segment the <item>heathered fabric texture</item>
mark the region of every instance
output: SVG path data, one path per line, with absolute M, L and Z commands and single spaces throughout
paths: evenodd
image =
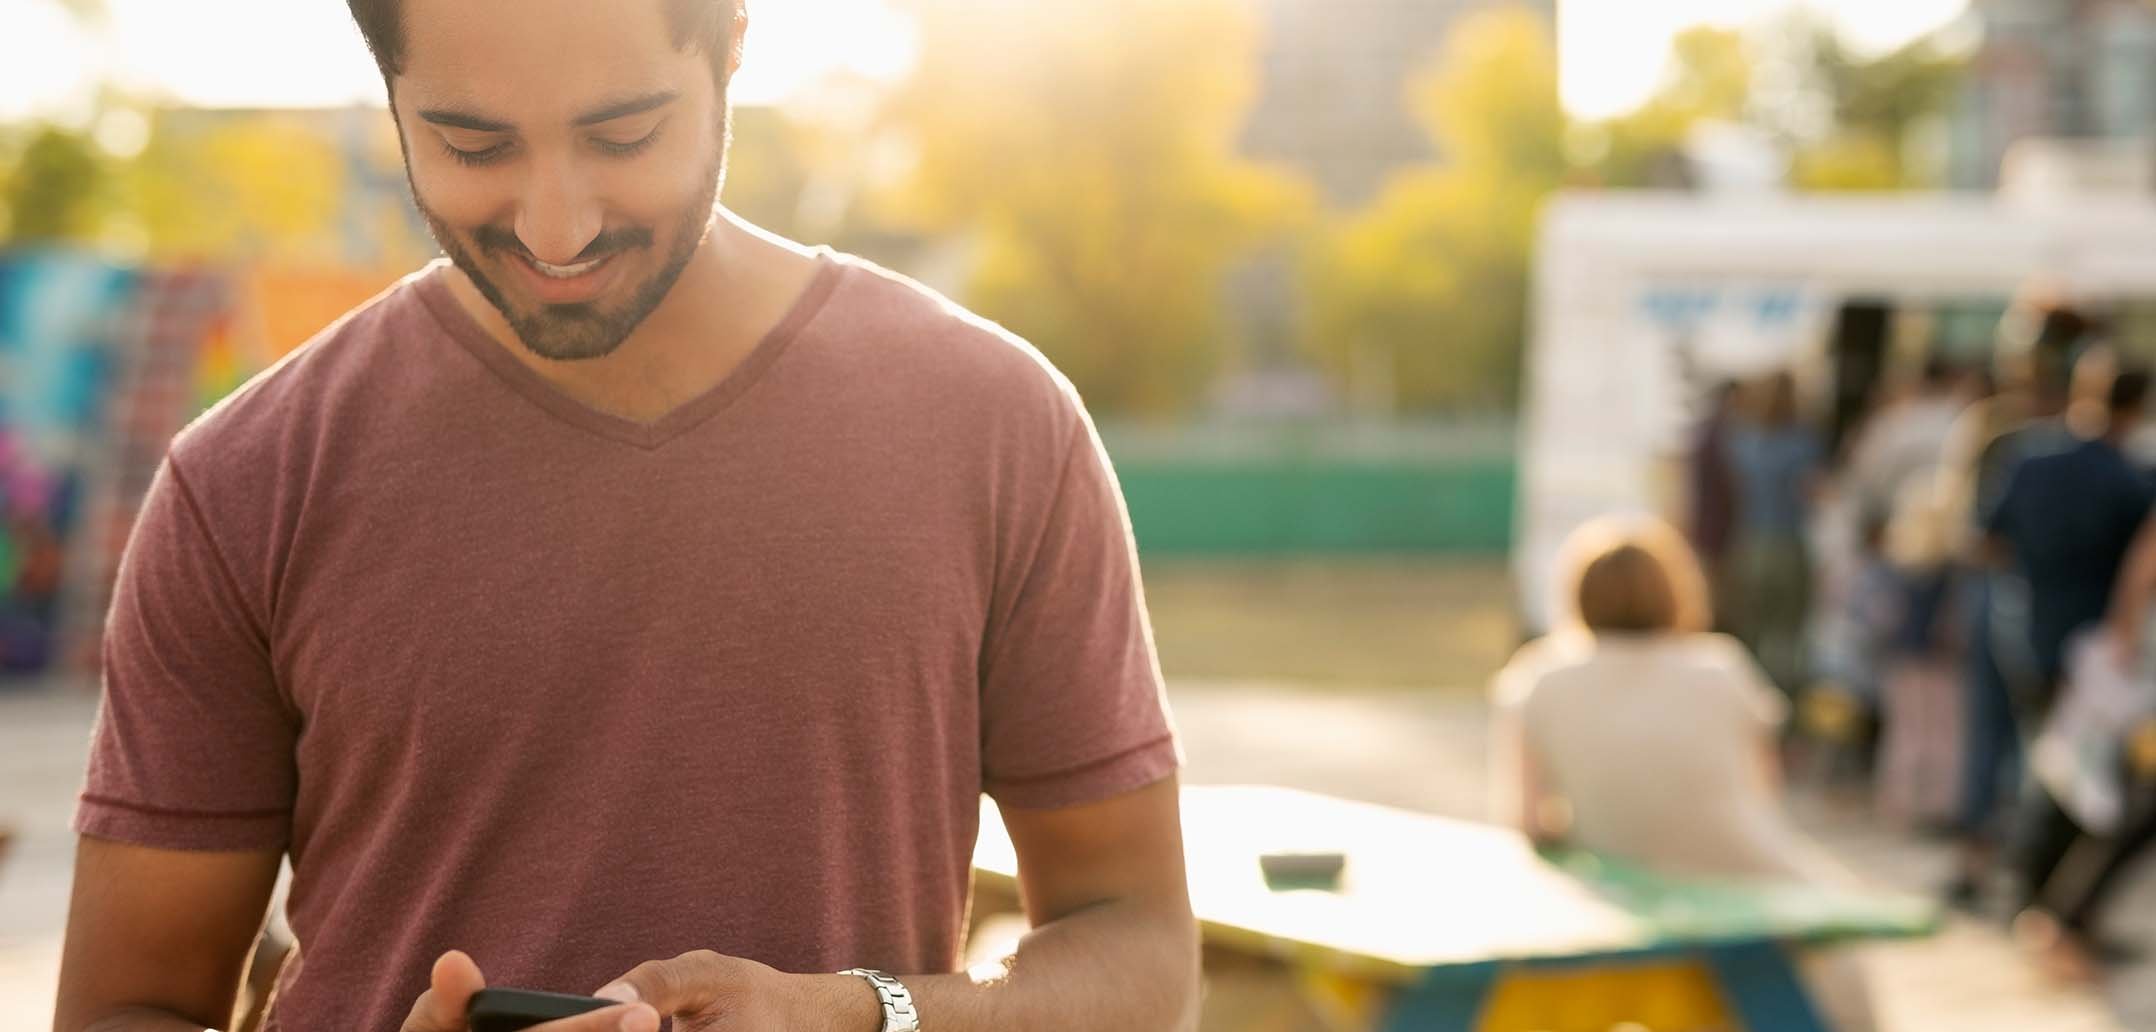
M 304 962 L 286 972 L 274 1018 L 283 1029 L 395 1029 L 443 949 L 468 950 L 495 984 L 586 993 L 644 960 L 707 948 L 806 973 L 858 965 L 915 973 L 953 970 L 959 960 L 980 794 L 1015 808 L 1055 808 L 1097 801 L 1165 778 L 1177 766 L 1121 495 L 1091 423 L 1068 384 L 1031 348 L 911 283 L 828 251 L 812 287 L 726 381 L 653 424 L 635 424 L 578 404 L 503 350 L 452 296 L 439 262 L 363 306 L 196 422 L 174 441 L 125 554 L 105 648 L 105 696 L 76 825 L 83 834 L 189 850 L 289 849 L 295 871 L 288 911 Z

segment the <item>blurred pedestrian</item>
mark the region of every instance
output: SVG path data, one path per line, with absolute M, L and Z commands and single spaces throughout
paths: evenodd
M 1787 698 L 1794 699 L 1806 676 L 1806 633 L 1813 593 L 1813 567 L 1806 536 L 1811 501 L 1822 484 L 1824 454 L 1818 435 L 1799 422 L 1794 379 L 1785 371 L 1752 384 L 1729 432 L 1728 448 L 1737 490 L 1737 516 L 1721 608 L 1731 632 L 1752 652 Z
M 1942 357 L 1933 356 L 1905 395 L 1884 405 L 1860 433 L 1834 499 L 1842 512 L 1865 528 L 1857 564 L 1875 592 L 1891 595 L 1891 603 L 1876 603 L 1853 618 L 1858 627 L 1875 636 L 1867 682 L 1877 692 L 1875 741 L 1879 751 L 1874 795 L 1881 810 L 1926 828 L 1953 827 L 1959 814 L 1963 707 L 1954 656 L 1959 634 L 1951 633 L 1955 534 L 1937 485 L 1955 424 L 1971 400 L 1973 382 Z
M 2115 738 L 2113 769 L 2095 773 L 2115 779 L 2119 818 L 2113 827 L 2078 835 L 2044 885 L 2032 892 L 2033 916 L 2038 932 L 2048 931 L 2056 938 L 2051 947 L 2065 953 L 2070 966 L 2091 967 L 2122 945 L 2104 938 L 2099 921 L 2122 876 L 2156 847 L 2156 699 L 2150 698 L 2152 661 L 2147 643 L 2152 599 L 2156 599 L 2156 517 L 2143 524 L 2122 571 L 2097 647 L 2131 680 L 2136 698 L 2128 706 L 2136 715 L 2105 730 Z
M 2027 584 L 2028 616 L 2026 647 L 2036 670 L 2015 701 L 2018 721 L 2026 739 L 2047 717 L 2064 675 L 2068 639 L 2101 623 L 2109 606 L 2128 550 L 2156 498 L 2147 477 L 2129 463 L 2118 446 L 2139 419 L 2148 388 L 2148 375 L 2136 369 L 2110 375 L 2112 357 L 2093 351 L 2076 369 L 2076 400 L 2067 422 L 2083 439 L 2068 449 L 2024 460 L 1985 522 L 1995 560 L 2013 571 Z M 2023 837 L 2018 864 L 2025 907 L 2040 908 L 2046 888 L 2081 831 L 2051 795 L 2039 787 L 2028 792 L 2029 811 L 2019 820 Z M 2084 930 L 2069 924 L 2068 936 Z M 2100 386 L 2101 402 L 2090 396 Z
M 1688 461 L 1688 517 L 1685 530 L 1711 584 L 1719 584 L 1735 530 L 1738 503 L 1737 487 L 1728 452 L 1728 438 L 1740 389 L 1734 381 L 1719 382 L 1711 395 L 1708 412 L 1693 436 Z
M 1494 779 L 1499 810 L 1537 842 L 1565 842 L 1673 875 L 1847 883 L 1852 876 L 1793 825 L 1782 803 L 1778 740 L 1791 706 L 1738 641 L 1706 630 L 1710 599 L 1697 559 L 1674 528 L 1655 520 L 1608 520 L 1592 522 L 1569 538 L 1561 555 L 1559 603 L 1570 611 L 1556 632 L 1523 648 L 1495 680 Z M 1845 956 L 1805 961 L 1814 996 L 1844 1031 L 1873 1025 L 1861 974 Z
M 2002 494 L 1983 520 L 1993 563 L 2018 575 L 2028 589 L 2028 651 L 2036 669 L 2017 703 L 2028 731 L 2048 711 L 2064 668 L 2066 642 L 2074 633 L 2098 625 L 2108 608 L 2126 553 L 2156 497 L 2147 475 L 2132 465 L 2120 448 L 2126 434 L 2139 422 L 2149 387 L 2148 374 L 2140 369 L 2117 370 L 2115 357 L 2104 351 L 2091 351 L 2076 365 L 2073 404 L 2067 415 L 2067 427 L 2077 440 L 2070 447 L 2025 459 L 2013 471 Z
M 1965 382 L 1958 369 L 1941 355 L 1927 359 L 1911 390 L 1880 407 L 1861 429 L 1850 452 L 1847 468 L 1839 478 L 1840 493 L 1855 507 L 1859 525 L 1888 520 L 1911 485 L 1931 479 L 1941 463 L 1955 423 L 1971 399 L 1963 389 Z
M 1955 423 L 1936 487 L 1943 525 L 1963 536 L 1953 547 L 1961 567 L 1956 594 L 1963 693 L 1962 781 L 1955 869 L 1945 888 L 1948 902 L 1971 908 L 1981 901 L 2009 822 L 2008 811 L 2023 772 L 2023 732 L 2015 713 L 2016 684 L 2036 676 L 2029 645 L 2026 587 L 2013 571 L 1995 566 L 1985 548 L 1983 524 L 2019 465 L 2029 457 L 2054 452 L 2075 443 L 2063 420 L 2068 394 L 2068 356 L 2083 346 L 2091 322 L 2069 308 L 2054 307 L 2028 319 L 2009 319 L 2003 324 L 1996 393 L 1972 403 Z M 2026 339 L 2010 339 L 2024 321 L 2031 327 Z

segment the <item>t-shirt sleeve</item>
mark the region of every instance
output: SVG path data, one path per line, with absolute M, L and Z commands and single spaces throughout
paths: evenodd
M 288 842 L 295 777 L 293 751 L 298 720 L 277 689 L 263 619 L 245 600 L 241 582 L 212 537 L 183 476 L 169 457 L 156 475 L 122 557 L 103 644 L 103 693 L 74 828 L 85 835 L 168 849 L 246 850 L 279 848 Z
M 981 701 L 983 786 L 998 803 L 1025 809 L 1053 809 L 1095 802 L 1156 782 L 1178 769 L 1180 754 L 1165 703 L 1128 516 L 1111 466 L 1090 421 L 1080 413 L 1081 427 L 1065 450 L 1041 515 L 1010 520 L 1004 528 L 1018 544 L 999 567 L 984 648 Z

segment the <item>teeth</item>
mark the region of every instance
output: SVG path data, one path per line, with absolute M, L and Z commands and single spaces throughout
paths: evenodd
M 565 279 L 583 275 L 607 260 L 603 257 L 571 266 L 557 266 L 533 258 L 529 263 L 548 277 Z

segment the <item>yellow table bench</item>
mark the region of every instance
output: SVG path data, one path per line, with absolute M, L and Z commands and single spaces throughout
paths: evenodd
M 1744 1028 L 1754 1032 L 1821 1032 L 1824 1027 L 1795 977 L 1786 948 L 1854 938 L 1925 935 L 1936 926 L 1937 910 L 1927 901 L 1893 895 L 1739 883 L 1674 882 L 1581 853 L 1539 855 L 1523 837 L 1502 829 L 1277 787 L 1186 787 L 1183 814 L 1192 899 L 1208 948 L 1279 960 L 1334 1013 L 1347 1011 L 1365 1028 L 1449 1032 L 1604 1031 L 1627 1020 L 1652 1028 Z M 993 804 L 985 804 L 975 863 L 982 908 L 1016 905 L 1015 859 Z M 1271 852 L 1338 852 L 1347 858 L 1336 888 L 1277 891 L 1267 885 L 1257 858 Z

